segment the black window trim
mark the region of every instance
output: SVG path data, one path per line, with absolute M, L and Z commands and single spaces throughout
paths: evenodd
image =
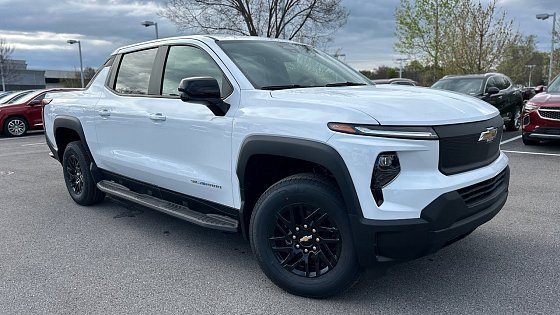
M 105 87 L 114 94 L 119 96 L 136 97 L 162 98 L 167 99 L 180 99 L 180 96 L 166 96 L 162 95 L 164 71 L 170 47 L 179 46 L 189 46 L 200 49 L 209 55 L 221 72 L 231 88 L 231 93 L 226 96 L 222 97 L 222 100 L 232 95 L 235 90 L 235 85 L 233 85 L 223 69 L 210 54 L 206 50 L 199 46 L 194 44 L 181 44 L 165 44 L 158 46 L 147 47 L 140 49 L 118 54 L 114 56 L 109 74 L 105 84 Z M 122 61 L 124 55 L 145 50 L 153 49 L 158 48 L 152 67 L 148 89 L 148 94 L 128 94 L 120 93 L 115 90 L 116 80 Z

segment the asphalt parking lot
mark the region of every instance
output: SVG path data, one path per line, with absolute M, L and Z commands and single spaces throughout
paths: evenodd
M 357 285 L 345 294 L 326 300 L 313 300 L 290 295 L 273 285 L 260 270 L 248 244 L 241 236 L 202 228 L 154 211 L 115 202 L 109 199 L 93 207 L 79 207 L 70 198 L 65 188 L 60 165 L 49 156 L 42 132 L 16 139 L 0 137 L 0 314 L 54 313 L 61 314 L 92 313 L 183 313 L 280 314 L 461 313 L 560 313 L 560 292 L 560 143 L 529 147 L 522 144 L 519 133 L 505 132 L 502 148 L 510 158 L 511 176 L 509 199 L 499 215 L 463 240 L 425 258 L 365 272 Z

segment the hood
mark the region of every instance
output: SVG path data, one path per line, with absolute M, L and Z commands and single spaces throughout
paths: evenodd
M 539 93 L 528 101 L 536 105 L 543 106 L 559 106 L 560 108 L 560 93 Z
M 309 88 L 271 91 L 271 97 L 292 101 L 312 102 L 345 108 L 351 108 L 363 112 L 376 120 L 383 125 L 409 125 L 428 126 L 469 122 L 489 119 L 499 114 L 496 108 L 484 102 L 473 97 L 453 92 L 420 87 L 388 85 L 372 86 Z

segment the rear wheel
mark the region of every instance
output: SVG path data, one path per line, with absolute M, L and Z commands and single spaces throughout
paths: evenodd
M 91 161 L 83 145 L 80 141 L 75 141 L 68 144 L 64 152 L 63 159 L 63 168 L 65 181 L 67 189 L 70 195 L 75 202 L 81 205 L 89 205 L 97 203 L 104 199 L 105 194 L 97 188 L 96 183 L 90 169 Z
M 6 120 L 4 124 L 4 132 L 7 136 L 16 137 L 22 136 L 25 135 L 28 129 L 28 125 L 24 118 L 18 117 L 11 117 Z
M 359 269 L 344 204 L 336 185 L 324 177 L 312 174 L 299 174 L 283 179 L 272 186 L 259 198 L 252 215 L 250 227 L 251 245 L 261 267 L 267 276 L 278 286 L 291 293 L 307 297 L 322 298 L 342 292 L 353 285 L 358 279 Z

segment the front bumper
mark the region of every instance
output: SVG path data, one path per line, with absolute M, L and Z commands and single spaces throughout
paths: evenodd
M 364 268 L 378 262 L 397 260 L 407 260 L 417 258 L 435 252 L 467 235 L 478 227 L 491 219 L 501 210 L 505 203 L 508 195 L 509 177 L 509 166 L 502 172 L 493 178 L 468 187 L 443 194 L 432 202 L 422 210 L 420 218 L 414 219 L 392 220 L 376 220 L 366 219 L 355 216 L 350 217 L 351 222 L 354 233 L 354 242 L 360 263 Z

